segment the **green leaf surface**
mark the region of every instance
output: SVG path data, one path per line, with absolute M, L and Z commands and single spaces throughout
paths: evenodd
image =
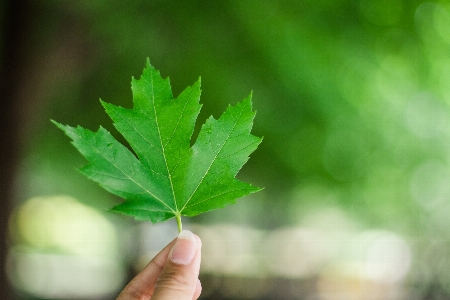
M 74 145 L 90 163 L 79 170 L 84 174 L 110 192 L 124 198 L 124 202 L 112 208 L 113 211 L 129 215 L 140 220 L 150 220 L 155 223 L 175 217 L 179 220 L 181 215 L 192 216 L 208 211 L 223 207 L 250 193 L 257 192 L 260 188 L 236 179 L 236 175 L 263 139 L 250 134 L 255 114 L 252 110 L 251 95 L 235 106 L 229 106 L 217 121 L 211 116 L 202 127 L 195 143 L 191 146 L 191 139 L 200 108 L 200 80 L 183 91 L 177 98 L 173 98 L 169 80 L 161 78 L 160 74 L 147 61 L 147 66 L 139 80 L 132 79 L 133 109 L 124 108 L 105 102 L 101 102 L 117 129 L 129 143 L 134 153 L 120 143 L 106 130 L 102 127 L 96 132 L 80 127 L 72 127 L 52 121 L 71 138 Z

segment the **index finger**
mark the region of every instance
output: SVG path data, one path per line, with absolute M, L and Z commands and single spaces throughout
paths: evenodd
M 156 282 L 165 264 L 170 251 L 175 243 L 176 239 L 174 239 L 153 258 L 140 273 L 135 276 L 125 287 L 116 299 L 117 300 L 150 299 L 153 294 Z

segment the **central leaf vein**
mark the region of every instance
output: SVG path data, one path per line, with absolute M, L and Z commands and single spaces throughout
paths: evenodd
M 175 205 L 175 210 L 171 209 L 176 215 L 178 212 L 177 204 L 176 200 L 172 178 L 168 165 L 166 156 L 165 151 L 165 147 L 163 144 L 162 137 L 158 120 L 158 116 L 156 111 L 155 98 L 154 88 L 153 71 L 151 71 L 152 76 L 151 87 L 152 92 L 151 95 L 153 110 L 155 119 L 156 127 L 158 131 L 158 134 L 162 152 L 163 157 L 167 171 L 168 176 L 172 193 L 174 205 Z

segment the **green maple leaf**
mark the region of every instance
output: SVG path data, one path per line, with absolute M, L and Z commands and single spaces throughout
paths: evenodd
M 186 89 L 175 99 L 172 95 L 169 79 L 163 79 L 148 61 L 140 80 L 132 79 L 133 109 L 127 109 L 104 102 L 101 102 L 117 129 L 129 143 L 134 153 L 116 140 L 108 131 L 101 127 L 95 132 L 79 127 L 73 127 L 53 122 L 71 138 L 73 144 L 88 161 L 88 165 L 79 170 L 110 192 L 124 198 L 124 202 L 112 208 L 112 211 L 132 216 L 139 220 L 149 220 L 155 223 L 176 217 L 181 231 L 181 216 L 194 216 L 201 213 L 223 207 L 228 204 L 235 203 L 236 199 L 261 189 L 236 179 L 236 175 L 263 139 L 250 134 L 255 114 L 252 110 L 251 95 L 235 106 L 229 106 L 217 121 L 211 116 L 202 127 L 194 145 L 189 146 L 197 117 L 200 111 L 200 80 Z

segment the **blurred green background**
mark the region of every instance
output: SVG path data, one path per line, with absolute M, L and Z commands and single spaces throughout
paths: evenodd
M 2 228 L 2 299 L 113 299 L 136 271 L 177 234 L 174 220 L 155 226 L 106 212 L 112 205 L 121 202 L 75 171 L 86 163 L 62 132 L 50 123 L 50 119 L 95 130 L 102 124 L 122 141 L 97 99 L 131 108 L 130 78 L 140 76 L 147 57 L 165 78 L 169 75 L 175 96 L 202 76 L 202 108 L 198 126 L 210 115 L 219 116 L 229 103 L 235 104 L 253 91 L 253 104 L 257 112 L 253 133 L 265 139 L 237 177 L 266 189 L 238 201 L 235 205 L 184 221 L 203 239 L 204 253 L 201 278 L 204 290 L 201 299 L 310 299 L 328 300 L 450 299 L 450 83 L 450 5 L 449 1 L 363 0 L 289 0 L 281 1 L 229 0 L 211 1 L 117 0 L 101 1 L 11 0 L 0 3 L 2 70 L 1 84 Z

